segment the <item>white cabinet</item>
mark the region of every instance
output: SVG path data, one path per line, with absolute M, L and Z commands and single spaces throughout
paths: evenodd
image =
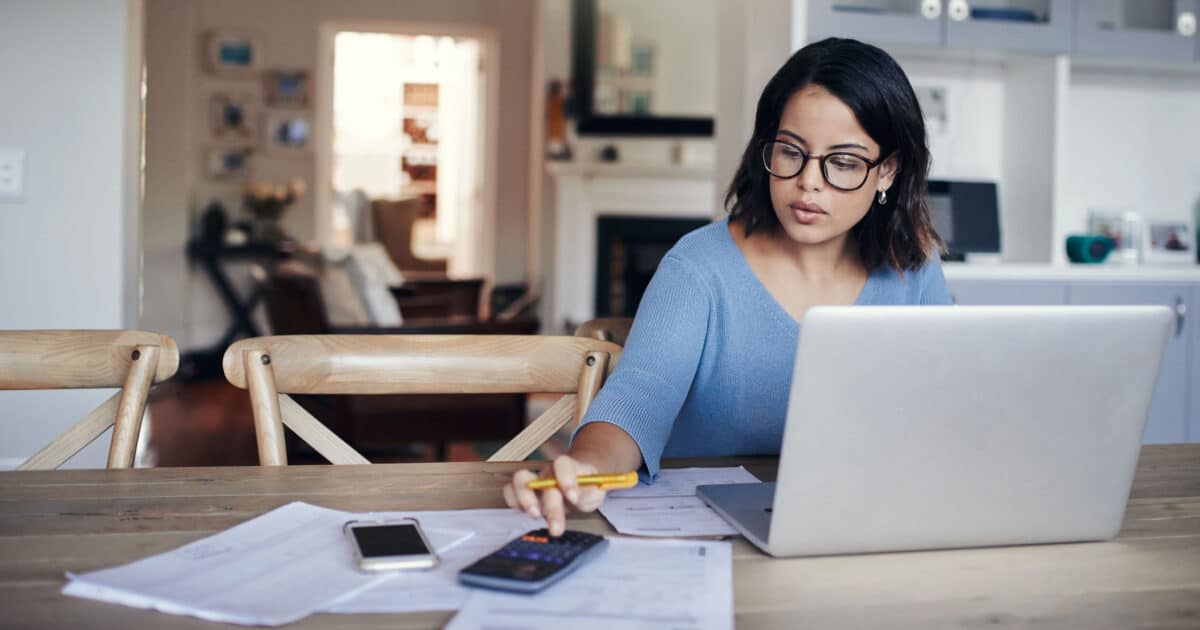
M 1200 316 L 1200 286 L 1193 286 L 1191 293 L 1191 301 L 1186 312 L 1181 315 L 1185 318 L 1185 325 L 1192 327 L 1192 351 L 1189 376 L 1186 386 L 1189 393 L 1188 407 L 1189 411 L 1188 430 L 1187 441 L 1192 442 L 1200 442 L 1200 332 L 1196 332 L 1196 318 Z
M 952 266 L 946 266 L 947 284 L 955 303 L 965 305 L 1117 305 L 1160 304 L 1172 309 L 1175 317 L 1159 374 L 1144 439 L 1148 443 L 1200 442 L 1200 333 L 1195 322 L 1200 316 L 1200 276 L 1185 269 L 1176 273 L 1128 270 L 1078 269 L 1059 270 L 1053 267 L 1028 266 L 1017 272 L 1008 273 L 982 268 Z
M 1194 353 L 1193 332 L 1194 326 L 1189 323 L 1185 313 L 1193 291 L 1185 284 L 1082 282 L 1071 283 L 1069 290 L 1069 304 L 1088 305 L 1159 304 L 1172 308 L 1176 313 L 1176 319 L 1168 340 L 1144 437 L 1145 443 L 1167 443 L 1188 441 L 1188 408 L 1191 386 L 1195 378 L 1191 376 L 1189 368 L 1190 354 Z
M 1067 282 L 1053 280 L 1037 281 L 976 279 L 968 280 L 948 279 L 948 286 L 954 304 L 969 305 L 1067 305 L 1068 291 Z

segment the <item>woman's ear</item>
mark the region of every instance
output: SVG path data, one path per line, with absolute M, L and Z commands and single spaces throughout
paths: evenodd
M 878 190 L 883 191 L 891 188 L 895 178 L 899 172 L 899 162 L 897 154 L 892 154 L 879 165 Z

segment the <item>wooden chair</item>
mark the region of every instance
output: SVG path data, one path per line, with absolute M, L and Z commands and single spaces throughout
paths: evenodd
M 574 332 L 575 336 L 585 337 L 607 341 L 623 346 L 627 338 L 633 322 L 633 318 L 625 317 L 605 317 L 589 320 L 578 326 Z
M 18 466 L 19 470 L 55 469 L 110 428 L 114 427 L 107 463 L 107 468 L 129 468 L 133 466 L 137 442 L 150 385 L 170 378 L 179 367 L 179 351 L 171 337 L 150 332 L 113 330 L 31 330 L 27 331 L 0 331 L 0 390 L 72 389 L 121 387 L 119 391 L 50 443 Z
M 436 272 L 444 275 L 447 269 L 447 261 L 443 259 L 426 259 L 417 256 L 412 247 L 414 225 L 418 219 L 430 213 L 432 209 L 420 196 L 398 200 L 372 200 L 371 207 L 375 239 L 382 243 L 398 269 L 404 272 Z
M 225 352 L 223 366 L 229 383 L 249 391 L 255 420 L 260 460 L 263 465 L 286 465 L 283 429 L 284 423 L 333 464 L 367 464 L 367 460 L 285 394 L 385 394 L 560 393 L 565 395 L 490 457 L 488 461 L 522 461 L 557 431 L 580 419 L 619 357 L 620 347 L 607 342 L 576 337 L 517 335 L 305 335 L 255 338 L 238 341 Z

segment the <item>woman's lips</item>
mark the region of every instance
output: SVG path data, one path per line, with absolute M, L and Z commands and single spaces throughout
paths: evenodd
M 789 204 L 789 208 L 797 222 L 806 225 L 810 225 L 819 221 L 827 214 L 818 204 L 798 202 Z

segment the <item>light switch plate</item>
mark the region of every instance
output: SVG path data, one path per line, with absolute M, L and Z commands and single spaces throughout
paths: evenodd
M 25 151 L 20 149 L 0 147 L 0 200 L 21 199 L 25 192 Z

